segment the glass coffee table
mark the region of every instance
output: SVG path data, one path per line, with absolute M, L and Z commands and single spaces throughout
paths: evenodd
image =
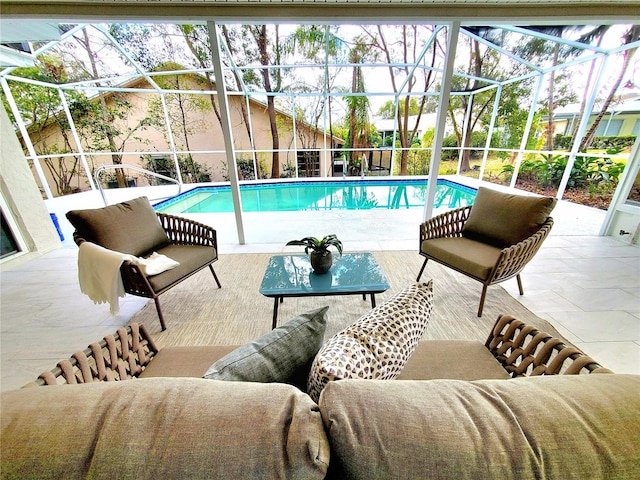
M 332 267 L 326 274 L 317 274 L 313 273 L 308 255 L 277 255 L 270 258 L 259 291 L 263 295 L 274 299 L 273 317 L 272 328 L 276 328 L 279 303 L 282 303 L 285 297 L 329 296 L 338 295 L 363 295 L 363 299 L 370 295 L 372 308 L 376 306 L 375 299 L 375 294 L 385 292 L 389 287 L 386 277 L 372 253 L 346 253 L 341 256 L 334 254 Z

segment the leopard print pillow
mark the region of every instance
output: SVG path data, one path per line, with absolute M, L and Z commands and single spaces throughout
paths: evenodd
M 320 350 L 314 359 L 309 376 L 307 387 L 308 393 L 314 401 L 318 402 L 320 393 L 329 381 L 351 378 L 372 379 L 393 379 L 398 376 L 415 349 L 425 330 L 431 315 L 433 295 L 432 280 L 427 283 L 416 283 L 409 286 L 372 310 L 357 321 L 331 338 Z

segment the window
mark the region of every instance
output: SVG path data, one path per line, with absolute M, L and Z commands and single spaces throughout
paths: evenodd
M 596 136 L 618 136 L 621 130 L 623 120 L 619 119 L 608 119 L 605 117 L 600 123 L 596 132 Z
M 300 151 L 297 153 L 298 173 L 300 177 L 316 177 L 320 176 L 320 152 L 317 150 L 308 150 L 306 151 Z

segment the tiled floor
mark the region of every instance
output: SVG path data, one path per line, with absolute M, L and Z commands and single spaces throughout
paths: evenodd
M 597 234 L 604 212 L 561 202 L 553 212 L 556 224 L 541 250 L 523 272 L 525 296 L 519 296 L 515 280 L 501 285 L 535 314 L 548 320 L 568 339 L 604 365 L 620 373 L 640 373 L 640 248 Z M 69 226 L 62 225 L 67 238 L 61 248 L 40 257 L 2 264 L 0 279 L 0 390 L 18 388 L 58 361 L 121 326 L 146 303 L 146 299 L 127 296 L 121 302 L 121 314 L 111 316 L 107 305 L 95 305 L 78 290 L 76 264 L 77 250 L 68 233 Z M 423 212 L 419 209 L 354 213 L 350 212 L 311 215 L 307 212 L 284 218 L 250 216 L 246 233 L 247 245 L 238 245 L 233 224 L 226 216 L 211 218 L 221 234 L 220 253 L 281 252 L 287 240 L 315 232 L 338 233 L 347 250 L 413 250 L 417 248 L 417 226 Z M 273 224 L 283 227 L 274 231 Z

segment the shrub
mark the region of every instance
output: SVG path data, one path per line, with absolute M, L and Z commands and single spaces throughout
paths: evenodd
M 601 149 L 606 150 L 617 149 L 617 151 L 632 147 L 636 139 L 636 135 L 629 135 L 625 136 L 610 136 L 602 137 L 604 136 L 595 137 L 589 148 L 596 149 Z M 561 149 L 570 149 L 573 142 L 573 137 L 571 136 L 556 135 L 554 142 L 554 148 Z
M 441 157 L 442 160 L 452 160 L 458 158 L 458 147 L 459 147 L 457 138 L 455 134 L 453 134 L 443 138 L 442 150 Z
M 576 157 L 567 186 L 576 189 L 586 188 L 592 191 L 599 189 L 609 190 L 616 186 L 625 167 L 625 162 L 616 162 L 610 159 L 593 156 L 580 155 Z M 520 178 L 538 183 L 541 188 L 558 188 L 567 165 L 568 159 L 567 155 L 551 155 L 543 154 L 535 158 L 527 159 L 521 163 L 520 169 L 518 174 Z M 508 164 L 503 166 L 502 173 L 509 178 L 513 173 L 514 167 Z

